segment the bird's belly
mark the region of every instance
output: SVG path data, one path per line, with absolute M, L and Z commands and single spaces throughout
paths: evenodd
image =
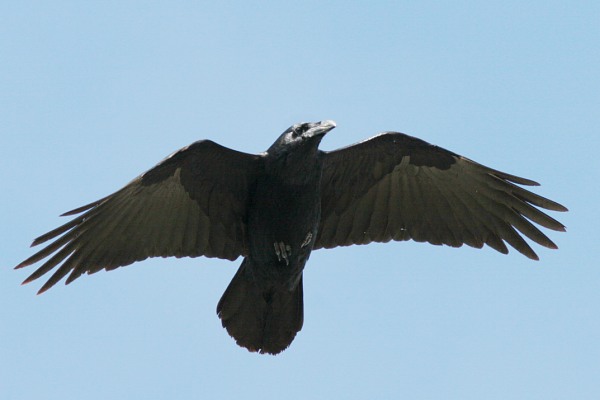
M 299 189 L 286 191 L 276 191 L 272 190 L 264 195 L 258 192 L 252 208 L 249 213 L 249 218 L 247 228 L 249 251 L 248 257 L 253 265 L 253 273 L 257 279 L 270 282 L 274 281 L 293 289 L 298 282 L 305 264 L 309 257 L 315 241 L 320 217 L 320 202 L 314 197 L 307 194 L 316 192 Z

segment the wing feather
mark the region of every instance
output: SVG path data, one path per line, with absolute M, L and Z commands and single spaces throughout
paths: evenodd
M 321 224 L 314 249 L 393 240 L 411 240 L 458 247 L 464 244 L 480 249 L 485 244 L 502 253 L 508 252 L 505 242 L 529 258 L 537 259 L 537 255 L 521 235 L 545 247 L 556 248 L 555 244 L 534 224 L 556 231 L 565 231 L 564 225 L 540 210 L 567 211 L 564 206 L 527 190 L 521 186 L 538 186 L 537 182 L 490 168 L 454 153 L 401 133 L 387 132 L 357 144 L 336 151 L 324 153 L 324 167 L 321 190 L 322 204 Z
M 262 167 L 261 157 L 230 150 L 211 141 L 206 140 L 197 142 L 175 153 L 113 194 L 63 214 L 67 216 L 77 215 L 68 222 L 34 240 L 32 246 L 52 241 L 15 268 L 22 268 L 49 258 L 23 282 L 28 283 L 55 269 L 48 281 L 40 288 L 40 293 L 50 288 L 68 274 L 67 284 L 85 273 L 91 274 L 103 269 L 110 270 L 150 257 L 187 256 L 192 257 L 203 256 L 223 258 L 232 260 L 246 254 L 245 217 L 248 196 L 254 182 Z

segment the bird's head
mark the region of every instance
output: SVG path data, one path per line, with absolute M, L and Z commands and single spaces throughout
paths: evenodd
M 331 120 L 324 120 L 324 121 L 308 123 L 308 122 L 294 124 L 281 134 L 280 136 L 266 152 L 273 155 L 292 152 L 302 153 L 301 149 L 311 149 L 316 150 L 321 140 L 327 132 L 336 127 L 336 123 Z

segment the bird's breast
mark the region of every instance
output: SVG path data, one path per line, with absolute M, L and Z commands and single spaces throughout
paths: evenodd
M 277 280 L 292 285 L 299 277 L 312 250 L 317 233 L 321 209 L 319 190 L 320 182 L 301 185 L 292 185 L 273 179 L 266 179 L 258 181 L 249 205 L 247 229 L 249 249 L 249 257 L 254 267 L 254 273 L 257 278 L 269 280 Z

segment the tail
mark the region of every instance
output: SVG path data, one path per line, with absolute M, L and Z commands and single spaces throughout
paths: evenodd
M 236 340 L 237 344 L 253 352 L 277 354 L 286 349 L 291 343 L 295 337 L 297 332 L 301 330 L 303 323 L 303 294 L 302 277 L 295 289 L 291 291 L 281 288 L 272 287 L 268 289 L 259 288 L 244 261 L 225 291 L 217 307 L 217 313 L 228 333 Z

